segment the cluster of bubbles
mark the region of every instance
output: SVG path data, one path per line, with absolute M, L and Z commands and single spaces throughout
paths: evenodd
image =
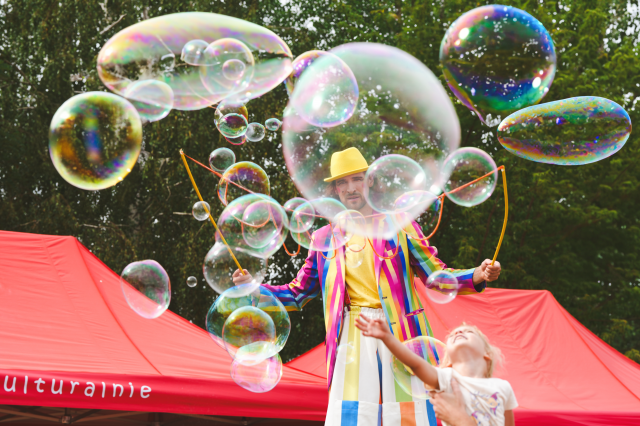
M 264 138 L 265 130 L 277 131 L 281 123 L 277 118 L 270 118 L 265 124 L 249 123 L 246 103 L 270 91 L 286 79 L 292 71 L 292 54 L 286 43 L 266 28 L 239 19 L 211 13 L 190 12 L 163 16 L 143 21 L 124 29 L 111 38 L 100 51 L 97 62 L 98 74 L 105 86 L 115 93 L 91 92 L 74 96 L 62 105 L 54 116 L 50 126 L 49 149 L 52 160 L 60 175 L 71 184 L 86 190 L 99 190 L 115 185 L 131 172 L 141 150 L 143 124 L 163 119 L 174 109 L 188 111 L 217 106 L 214 122 L 221 134 L 233 145 L 241 145 L 247 140 L 258 142 Z
M 224 349 L 233 360 L 231 368 L 231 376 L 236 383 L 247 390 L 258 393 L 270 391 L 276 386 L 282 376 L 282 362 L 279 353 L 283 348 L 290 334 L 291 326 L 289 316 L 281 302 L 265 287 L 251 283 L 231 287 L 221 293 L 209 310 L 206 319 L 206 328 L 213 341 Z

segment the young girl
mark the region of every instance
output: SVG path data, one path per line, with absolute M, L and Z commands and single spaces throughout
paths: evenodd
M 464 323 L 449 334 L 446 340 L 446 352 L 438 369 L 411 351 L 392 335 L 386 322 L 380 319 L 370 319 L 361 314 L 355 325 L 361 330 L 363 335 L 380 339 L 399 360 L 412 370 L 415 375 L 424 382 L 426 388 L 434 391 L 432 395 L 442 391 L 450 393 L 460 387 L 467 416 L 460 412 L 453 426 L 469 425 L 514 426 L 513 409 L 518 406 L 513 390 L 507 381 L 491 377 L 495 367 L 501 360 L 501 354 L 498 348 L 492 346 L 485 335 L 476 327 Z M 457 417 L 452 415 L 449 419 Z

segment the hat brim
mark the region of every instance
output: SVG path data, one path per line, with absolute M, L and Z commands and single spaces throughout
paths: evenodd
M 330 182 L 344 177 L 353 174 L 367 171 L 369 167 L 369 166 L 363 168 L 357 169 L 340 174 L 336 176 L 332 176 L 323 180 L 326 182 Z

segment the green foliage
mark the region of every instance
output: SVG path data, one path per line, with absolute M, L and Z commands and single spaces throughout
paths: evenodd
M 173 111 L 165 120 L 145 126 L 143 155 L 134 170 L 120 185 L 98 192 L 81 191 L 60 179 L 48 156 L 48 125 L 57 108 L 73 94 L 94 90 L 105 90 L 96 73 L 96 58 L 101 46 L 116 32 L 143 19 L 175 12 L 196 10 L 226 14 L 264 25 L 280 35 L 296 55 L 311 49 L 327 49 L 353 40 L 392 44 L 412 53 L 439 76 L 438 47 L 446 29 L 460 14 L 483 3 L 468 0 L 412 1 L 316 0 L 223 2 L 219 1 L 135 1 L 15 0 L 0 3 L 0 228 L 5 230 L 76 236 L 112 269 L 119 272 L 130 262 L 151 257 L 167 268 L 173 283 L 171 309 L 202 327 L 214 294 L 201 278 L 201 263 L 215 236 L 209 223 L 194 221 L 189 212 L 196 199 L 177 152 L 181 147 L 191 156 L 204 161 L 215 147 L 230 146 L 239 159 L 255 161 L 264 166 L 271 179 L 272 193 L 281 203 L 297 194 L 284 165 L 278 133 L 260 143 L 233 147 L 224 142 L 213 125 L 213 108 L 192 112 Z M 581 322 L 632 359 L 640 362 L 640 302 L 638 244 L 640 240 L 638 174 L 639 150 L 634 133 L 620 153 L 598 163 L 577 167 L 560 167 L 529 162 L 509 154 L 496 142 L 495 129 L 486 127 L 469 111 L 457 102 L 464 146 L 477 146 L 489 152 L 499 165 L 505 164 L 509 181 L 510 219 L 500 258 L 505 271 L 495 287 L 550 290 L 562 305 Z M 607 97 L 626 107 L 634 123 L 639 116 L 635 108 L 640 82 L 635 12 L 626 10 L 626 4 L 610 0 L 575 0 L 563 2 L 521 1 L 507 2 L 536 16 L 552 34 L 559 58 L 556 79 L 543 102 L 576 96 L 591 95 Z M 440 256 L 452 267 L 471 267 L 492 256 L 502 223 L 503 197 L 500 183 L 491 199 L 479 206 L 466 209 L 445 201 L 443 223 L 432 243 L 439 248 Z M 292 314 L 293 332 L 282 357 L 287 360 L 324 341 L 324 325 L 319 297 L 301 312 Z M 270 117 L 280 117 L 288 99 L 283 86 L 248 104 L 251 120 L 263 122 Z M 282 249 L 271 261 L 271 283 L 286 283 L 301 265 L 302 254 L 292 260 Z M 222 209 L 215 201 L 216 179 L 198 167 L 193 171 L 205 198 L 211 202 L 214 218 Z M 191 274 L 201 279 L 197 288 L 188 288 L 184 283 Z

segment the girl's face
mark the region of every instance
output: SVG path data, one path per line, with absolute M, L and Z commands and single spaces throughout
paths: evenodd
M 449 336 L 447 340 L 447 351 L 452 361 L 455 362 L 458 353 L 462 350 L 469 351 L 475 354 L 479 357 L 483 357 L 487 356 L 485 348 L 485 344 L 481 337 L 477 333 L 474 328 L 467 326 L 462 326 L 455 329 Z

